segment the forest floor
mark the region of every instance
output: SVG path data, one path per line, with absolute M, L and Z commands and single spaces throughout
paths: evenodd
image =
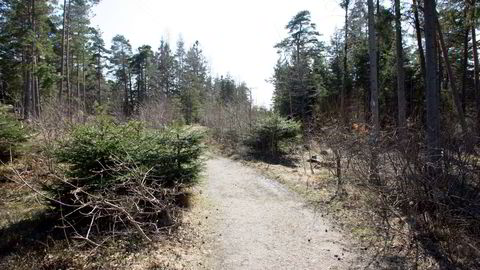
M 328 219 L 308 205 L 304 199 L 281 184 L 265 177 L 259 172 L 236 161 L 213 155 L 206 163 L 205 176 L 199 201 L 192 210 L 199 220 L 205 220 L 203 228 L 209 251 L 208 261 L 201 264 L 208 269 L 356 269 L 358 265 L 358 258 L 355 246 L 348 238 L 342 235 Z

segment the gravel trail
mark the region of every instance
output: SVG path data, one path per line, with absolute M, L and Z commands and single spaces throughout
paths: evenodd
M 234 161 L 219 157 L 213 157 L 207 161 L 206 179 L 204 195 L 208 201 L 205 212 L 205 218 L 209 224 L 208 237 L 212 243 L 211 258 L 210 264 L 213 269 L 353 269 L 355 256 L 351 250 L 352 246 L 340 233 L 332 229 L 332 224 L 311 208 L 306 206 L 304 201 L 297 195 L 289 191 L 281 185 L 264 177 L 254 170 Z

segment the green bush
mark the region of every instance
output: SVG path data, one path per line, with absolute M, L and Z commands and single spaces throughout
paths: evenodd
M 148 130 L 139 122 L 131 122 L 120 126 L 107 119 L 102 119 L 93 123 L 79 126 L 74 129 L 70 137 L 55 153 L 57 160 L 61 163 L 71 164 L 68 174 L 71 178 L 82 179 L 89 185 L 95 186 L 99 185 L 103 186 L 114 182 L 123 180 L 125 173 L 117 168 L 113 173 L 111 169 L 120 164 L 124 166 L 135 166 L 140 170 L 150 170 L 149 181 L 156 181 L 166 186 L 171 186 L 175 184 L 189 184 L 195 180 L 199 170 L 199 164 L 198 159 L 201 153 L 201 134 L 180 129 L 174 129 L 163 131 Z
M 0 104 L 0 160 L 3 160 L 11 156 L 11 154 L 15 154 L 15 150 L 16 151 L 19 144 L 26 141 L 26 130 L 23 128 L 21 123 L 11 115 L 8 112 L 8 107 L 4 106 Z
M 289 120 L 276 114 L 273 114 L 259 121 L 259 122 L 253 129 L 245 141 L 245 145 L 247 146 L 256 154 L 275 157 L 281 153 L 281 144 L 297 139 L 300 133 L 300 124 L 293 120 Z
M 63 165 L 67 178 L 47 187 L 51 195 L 51 205 L 68 216 L 68 224 L 79 224 L 74 226 L 76 233 L 85 228 L 82 221 L 94 219 L 97 228 L 112 228 L 116 222 L 122 226 L 129 223 L 136 228 L 141 227 L 146 230 L 154 229 L 166 217 L 171 218 L 171 213 L 175 205 L 176 196 L 182 193 L 183 189 L 195 183 L 201 170 L 202 136 L 199 132 L 180 128 L 161 131 L 147 129 L 141 122 L 132 122 L 125 124 L 117 124 L 106 118 L 100 118 L 94 122 L 76 127 L 70 136 L 55 152 L 55 157 L 59 163 Z

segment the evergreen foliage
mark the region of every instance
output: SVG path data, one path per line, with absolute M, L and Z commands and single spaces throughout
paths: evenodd
M 275 157 L 281 153 L 281 144 L 284 143 L 293 141 L 299 137 L 301 126 L 297 121 L 284 118 L 277 114 L 271 114 L 258 122 L 258 123 L 252 130 L 245 142 L 246 145 L 256 154 L 266 156 Z
M 0 104 L 0 161 L 10 156 L 15 153 L 19 144 L 26 141 L 27 137 L 26 138 L 27 134 L 25 129 L 20 122 L 8 113 L 8 107 Z
M 64 164 L 67 179 L 58 181 L 44 188 L 50 195 L 49 203 L 56 213 L 69 213 L 68 218 L 64 217 L 78 231 L 86 228 L 83 223 L 93 212 L 98 211 L 93 218 L 100 227 L 108 230 L 123 217 L 133 223 L 145 223 L 144 231 L 159 227 L 166 222 L 171 222 L 171 211 L 174 211 L 176 195 L 181 194 L 182 190 L 196 182 L 202 166 L 200 157 L 203 149 L 201 142 L 202 134 L 196 131 L 178 128 L 161 131 L 147 129 L 141 122 L 130 122 L 126 124 L 117 124 L 107 117 L 101 117 L 93 122 L 77 126 L 70 135 L 55 152 L 55 157 L 60 164 Z M 116 209 L 109 209 L 108 204 L 114 204 Z
M 76 181 L 77 185 L 94 189 L 98 186 L 105 186 L 120 181 L 128 181 L 128 172 L 120 169 L 120 167 L 131 168 L 135 167 L 140 172 L 149 172 L 146 181 L 160 183 L 164 186 L 169 187 L 176 185 L 189 185 L 195 182 L 201 167 L 199 160 L 202 150 L 201 141 L 202 137 L 201 133 L 179 128 L 174 128 L 163 131 L 149 130 L 140 122 L 133 121 L 126 124 L 116 124 L 112 119 L 101 117 L 92 123 L 80 125 L 73 130 L 71 137 L 62 144 L 55 153 L 58 162 L 69 165 L 67 172 L 68 176 Z

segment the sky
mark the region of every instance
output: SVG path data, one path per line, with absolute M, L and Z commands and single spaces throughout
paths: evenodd
M 270 107 L 271 103 L 273 85 L 267 81 L 273 76 L 273 69 L 278 58 L 277 51 L 273 46 L 287 36 L 286 24 L 298 12 L 302 10 L 310 10 L 313 22 L 317 24 L 317 29 L 322 35 L 322 40 L 328 42 L 336 28 L 341 28 L 343 23 L 343 13 L 338 0 L 175 0 L 103 0 L 94 9 L 92 24 L 99 27 L 108 46 L 113 36 L 120 33 L 129 39 L 134 49 L 146 44 L 151 45 L 154 50 L 158 49 L 162 36 L 174 46 L 180 34 L 189 48 L 197 39 L 210 66 L 210 70 L 213 75 L 223 75 L 230 74 L 235 80 L 245 82 L 252 90 L 255 105 Z

